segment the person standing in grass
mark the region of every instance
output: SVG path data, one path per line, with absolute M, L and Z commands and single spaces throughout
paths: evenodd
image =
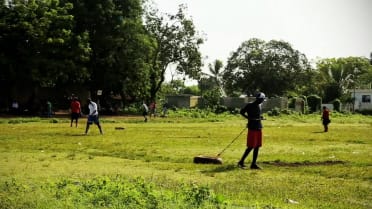
M 47 117 L 51 117 L 52 115 L 52 104 L 49 100 L 46 102 L 47 116 Z
M 155 119 L 156 115 L 156 102 L 154 101 L 152 102 L 151 102 L 149 106 L 150 112 L 150 119 L 152 116 L 152 114 Z
M 323 106 L 323 110 L 321 120 L 322 118 L 322 123 L 324 127 L 324 132 L 328 132 L 328 124 L 331 122 L 329 116 L 330 111 L 329 110 L 326 106 Z
M 99 120 L 98 115 L 98 108 L 96 103 L 94 102 L 89 98 L 87 99 L 88 103 L 89 113 L 87 121 L 86 129 L 85 134 L 87 134 L 89 130 L 89 126 L 93 123 L 95 123 L 99 129 L 100 133 L 100 134 L 104 134 L 103 133 Z
M 253 169 L 260 169 L 256 163 L 258 157 L 259 149 L 262 145 L 262 129 L 263 127 L 261 121 L 263 118 L 261 115 L 261 105 L 265 99 L 265 94 L 261 92 L 256 94 L 256 98 L 254 102 L 249 103 L 244 107 L 240 110 L 240 114 L 248 120 L 248 124 L 247 125 L 248 129 L 247 138 L 247 147 L 243 155 L 238 163 L 238 167 L 245 169 L 246 167 L 244 163 L 245 159 L 253 149 L 253 157 L 250 168 Z
M 142 114 L 144 118 L 144 122 L 147 122 L 148 118 L 147 120 L 147 114 L 148 116 L 149 109 L 144 100 L 142 106 L 143 111 Z
M 70 105 L 71 111 L 71 121 L 70 126 L 71 128 L 74 120 L 75 120 L 75 127 L 78 127 L 78 120 L 81 114 L 81 106 L 80 102 L 79 102 L 77 97 L 73 97 L 73 98 Z

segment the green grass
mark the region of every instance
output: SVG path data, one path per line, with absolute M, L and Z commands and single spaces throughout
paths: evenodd
M 53 119 L 25 118 L 0 119 L 0 208 L 199 208 L 335 208 L 339 209 L 359 208 L 363 209 L 372 208 L 372 138 L 370 134 L 372 126 L 372 118 L 368 116 L 333 114 L 329 133 L 323 133 L 319 115 L 293 115 L 277 117 L 269 117 L 264 123 L 264 144 L 260 151 L 258 162 L 263 169 L 259 171 L 237 169 L 236 164 L 245 148 L 245 132 L 222 155 L 224 163 L 220 165 L 193 164 L 193 157 L 199 155 L 215 156 L 245 128 L 245 121 L 239 116 L 223 115 L 223 116 L 200 114 L 172 114 L 167 118 L 155 118 L 144 124 L 141 117 L 125 118 L 100 118 L 105 135 L 100 135 L 97 127 L 92 126 L 88 135 L 84 137 L 85 119 L 81 120 L 78 128 L 70 128 L 68 119 L 58 118 Z M 252 156 L 248 155 L 246 164 L 250 162 Z M 125 130 L 116 130 L 115 127 L 125 127 Z

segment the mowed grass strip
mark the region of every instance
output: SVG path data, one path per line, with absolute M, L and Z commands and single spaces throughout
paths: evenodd
M 0 150 L 0 183 L 4 184 L 14 178 L 25 186 L 42 185 L 46 182 L 57 182 L 61 179 L 75 179 L 79 181 L 92 179 L 98 176 L 113 176 L 118 175 L 133 178 L 141 177 L 167 191 L 177 192 L 183 184 L 191 184 L 204 185 L 225 198 L 229 208 L 372 208 L 372 175 L 371 140 L 370 131 L 372 127 L 370 117 L 354 116 L 345 117 L 341 115 L 333 119 L 328 133 L 323 133 L 320 120 L 314 116 L 295 116 L 269 118 L 264 123 L 264 144 L 260 151 L 258 162 L 264 170 L 257 171 L 237 169 L 236 164 L 245 148 L 246 135 L 245 131 L 222 155 L 224 163 L 220 165 L 193 164 L 193 157 L 199 155 L 215 156 L 227 146 L 245 127 L 245 121 L 239 117 L 213 120 L 178 118 L 155 118 L 144 124 L 140 118 L 125 119 L 102 118 L 102 124 L 105 135 L 100 135 L 97 127 L 91 126 L 89 135 L 83 135 L 86 121 L 82 118 L 78 128 L 70 128 L 68 120 L 51 121 L 42 119 L 25 123 L 1 123 Z M 41 189 L 33 198 L 37 202 L 41 194 L 49 192 Z M 12 195 L 3 189 L 0 197 Z M 245 163 L 249 164 L 252 156 L 250 155 Z M 123 131 L 115 127 L 124 127 Z

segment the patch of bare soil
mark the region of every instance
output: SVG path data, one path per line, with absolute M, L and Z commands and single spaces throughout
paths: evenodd
M 276 161 L 269 161 L 261 162 L 264 164 L 276 166 L 281 167 L 292 167 L 311 166 L 329 166 L 341 164 L 347 164 L 345 163 L 347 162 L 338 160 L 334 161 L 320 161 L 312 162 L 308 161 L 298 162 L 283 162 L 278 160 Z

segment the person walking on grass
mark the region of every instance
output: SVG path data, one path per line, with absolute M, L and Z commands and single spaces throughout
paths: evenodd
M 142 114 L 144 118 L 144 122 L 147 122 L 148 118 L 147 120 L 147 114 L 148 116 L 149 109 L 144 100 L 142 106 L 142 112 L 143 110 Z
M 88 102 L 89 114 L 88 116 L 86 128 L 85 134 L 86 136 L 89 130 L 89 126 L 93 123 L 95 123 L 99 129 L 100 133 L 100 134 L 104 134 L 103 133 L 99 120 L 98 115 L 98 108 L 96 103 L 94 102 L 89 98 L 88 97 Z
M 328 124 L 331 122 L 329 116 L 330 111 L 329 110 L 326 106 L 323 106 L 323 110 L 321 120 L 322 118 L 322 123 L 324 127 L 324 132 L 328 132 Z
M 262 145 L 262 129 L 263 127 L 261 121 L 263 118 L 261 115 L 261 105 L 265 99 L 265 94 L 261 92 L 256 94 L 256 98 L 254 102 L 249 103 L 244 107 L 240 110 L 240 114 L 248 120 L 247 129 L 248 127 L 247 140 L 247 147 L 243 155 L 238 163 L 238 167 L 245 169 L 246 167 L 244 161 L 249 154 L 253 149 L 253 157 L 250 168 L 253 169 L 260 169 L 256 163 L 258 157 L 259 149 Z
M 73 122 L 75 119 L 75 126 L 77 129 L 78 125 L 78 120 L 81 115 L 81 106 L 80 102 L 79 102 L 77 97 L 73 97 L 73 98 L 70 105 L 71 111 L 71 120 L 70 127 L 72 127 Z

